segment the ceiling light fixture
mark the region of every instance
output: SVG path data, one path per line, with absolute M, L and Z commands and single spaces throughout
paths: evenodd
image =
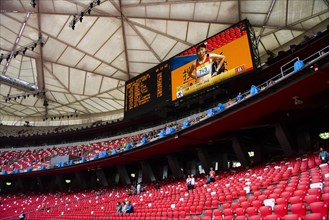
M 325 140 L 329 138 L 329 132 L 323 132 L 319 134 L 319 136 L 320 138 Z
M 31 0 L 30 4 L 31 4 L 34 9 L 36 6 L 36 0 Z
M 73 30 L 75 29 L 75 25 L 79 22 L 78 21 L 82 22 L 83 18 L 83 16 L 85 16 L 88 12 L 89 16 L 91 14 L 91 10 L 97 5 L 95 4 L 100 5 L 100 0 L 92 0 L 87 6 L 86 8 L 76 15 L 73 16 L 73 18 L 69 24 L 69 27 Z
M 14 50 L 5 54 L 1 54 L 0 58 L 1 62 L 5 56 L 8 63 L 10 59 L 12 55 L 15 59 L 17 55 L 20 54 L 20 53 L 25 55 L 29 47 L 33 51 L 37 46 L 39 43 L 42 47 L 44 43 L 44 39 L 43 41 L 42 37 L 39 37 L 39 39 L 28 44 L 23 46 L 24 47 L 17 48 Z M 4 71 L 3 74 L 5 73 Z

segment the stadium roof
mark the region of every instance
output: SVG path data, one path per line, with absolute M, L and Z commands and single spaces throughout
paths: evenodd
M 310 36 L 325 29 L 329 22 L 329 0 L 177 0 L 102 0 L 98 1 L 94 0 L 0 0 L 0 53 L 4 55 L 0 66 L 1 76 L 8 77 L 12 80 L 22 80 L 30 87 L 37 86 L 41 92 L 39 96 L 22 98 L 26 91 L 20 86 L 0 83 L 0 122 L 13 123 L 20 121 L 41 121 L 46 116 L 51 117 L 68 116 L 77 114 L 84 118 L 97 118 L 110 119 L 123 115 L 124 99 L 124 83 L 128 80 L 237 22 L 247 18 L 254 28 L 259 43 L 258 47 L 262 60 L 266 60 L 268 51 L 276 52 L 287 49 L 292 44 L 301 42 L 304 35 Z M 60 123 L 62 120 L 53 120 L 52 124 Z M 11 52 L 11 59 L 6 59 Z M 80 23 L 81 12 L 84 12 Z M 32 52 L 35 42 L 37 45 Z M 73 29 L 73 20 L 76 21 Z

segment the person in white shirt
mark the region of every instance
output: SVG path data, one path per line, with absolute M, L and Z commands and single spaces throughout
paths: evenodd
M 192 173 L 191 178 L 191 185 L 190 189 L 192 189 L 193 191 L 195 183 L 195 179 Z
M 189 174 L 186 180 L 187 188 L 187 190 L 190 190 L 191 188 L 191 182 L 192 180 L 190 175 Z

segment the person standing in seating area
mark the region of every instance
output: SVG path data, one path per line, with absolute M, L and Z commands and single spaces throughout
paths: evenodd
M 211 166 L 209 173 L 208 180 L 207 178 L 207 183 L 214 182 L 215 182 L 215 172 L 213 168 Z
M 188 73 L 189 77 L 190 77 L 196 80 L 196 83 L 200 83 L 204 82 L 209 79 L 213 76 L 220 74 L 220 72 L 225 61 L 225 56 L 223 55 L 212 53 L 207 53 L 207 48 L 205 44 L 202 44 L 198 45 L 196 50 L 197 56 L 198 57 L 195 62 L 194 62 L 190 68 Z M 219 61 L 220 61 L 218 65 L 214 70 L 214 72 L 212 68 L 214 63 L 218 62 Z
M 320 160 L 321 158 L 322 164 L 323 164 L 328 162 L 329 154 L 327 151 L 323 150 L 322 146 L 320 149 L 319 158 Z
M 192 173 L 191 178 L 191 189 L 193 190 L 194 189 L 195 181 L 194 175 Z
M 190 175 L 189 174 L 186 180 L 187 190 L 190 190 L 191 188 L 191 182 L 192 180 Z

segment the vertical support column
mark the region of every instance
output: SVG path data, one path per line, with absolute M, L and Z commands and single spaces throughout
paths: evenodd
M 166 179 L 168 176 L 168 165 L 164 165 L 162 169 L 162 179 Z
M 6 193 L 5 185 L 6 187 L 6 181 L 2 180 L 0 180 L 0 185 L 1 193 Z
M 131 184 L 131 181 L 128 173 L 126 167 L 122 166 L 117 166 L 117 168 L 120 178 L 124 184 L 129 185 Z
M 142 183 L 143 179 L 143 171 L 144 170 L 140 169 L 139 168 L 138 173 L 137 183 Z
M 40 190 L 41 191 L 43 192 L 45 190 L 44 183 L 44 182 L 40 176 L 39 175 L 36 179 L 38 187 Z
M 119 173 L 116 173 L 114 177 L 114 181 L 116 185 L 118 185 L 120 178 L 120 177 Z
M 27 187 L 27 184 L 23 184 L 22 180 L 20 177 L 17 181 L 17 188 L 22 192 L 26 191 Z
M 64 180 L 63 176 L 61 175 L 56 175 L 56 180 L 55 181 L 60 190 L 64 190 L 65 189 Z
M 219 163 L 218 168 L 220 170 L 227 170 L 229 168 L 228 165 L 228 155 L 227 153 L 223 153 L 219 155 L 219 161 L 218 165 Z
M 98 169 L 97 171 L 96 169 L 96 175 L 99 180 L 99 181 L 101 185 L 101 186 L 106 187 L 108 186 L 108 182 L 105 175 L 103 170 L 102 169 Z
M 168 164 L 172 173 L 175 176 L 173 177 L 179 178 L 183 176 L 181 171 L 181 167 L 180 166 L 177 158 L 176 155 L 169 155 L 167 156 L 168 162 Z
M 191 160 L 190 163 L 190 170 L 192 175 L 196 175 L 197 173 L 196 168 L 196 164 L 195 160 Z
M 76 178 L 80 187 L 80 188 L 85 189 L 87 188 L 87 186 L 86 182 L 81 173 L 77 172 L 75 174 L 75 178 Z
M 287 128 L 283 124 L 279 123 L 275 125 L 275 134 L 279 143 L 282 148 L 282 149 L 284 152 L 285 156 L 289 156 L 293 154 L 293 150 L 292 145 L 293 147 L 291 135 L 289 133 Z
M 254 162 L 255 164 L 259 164 L 263 162 L 262 159 L 263 157 L 264 159 L 263 154 L 262 146 L 258 145 L 254 145 L 253 149 L 254 151 Z
M 154 173 L 149 163 L 145 161 L 141 161 L 141 165 L 144 176 L 148 178 L 151 182 L 154 182 L 156 179 L 154 175 Z
M 297 143 L 298 149 L 300 149 L 303 151 L 301 152 L 299 153 L 304 153 L 309 151 L 312 150 L 312 143 L 311 138 L 309 132 L 298 132 L 297 137 Z
M 237 157 L 242 166 L 246 167 L 249 166 L 249 159 L 247 155 L 247 152 L 243 149 L 245 149 L 244 145 L 241 141 L 237 140 L 239 139 L 235 137 L 231 139 L 232 141 L 232 146 Z
M 197 154 L 200 161 L 204 170 L 205 170 L 205 173 L 209 173 L 211 165 L 211 161 L 209 160 L 209 156 L 207 152 L 203 149 L 201 148 L 197 148 Z

